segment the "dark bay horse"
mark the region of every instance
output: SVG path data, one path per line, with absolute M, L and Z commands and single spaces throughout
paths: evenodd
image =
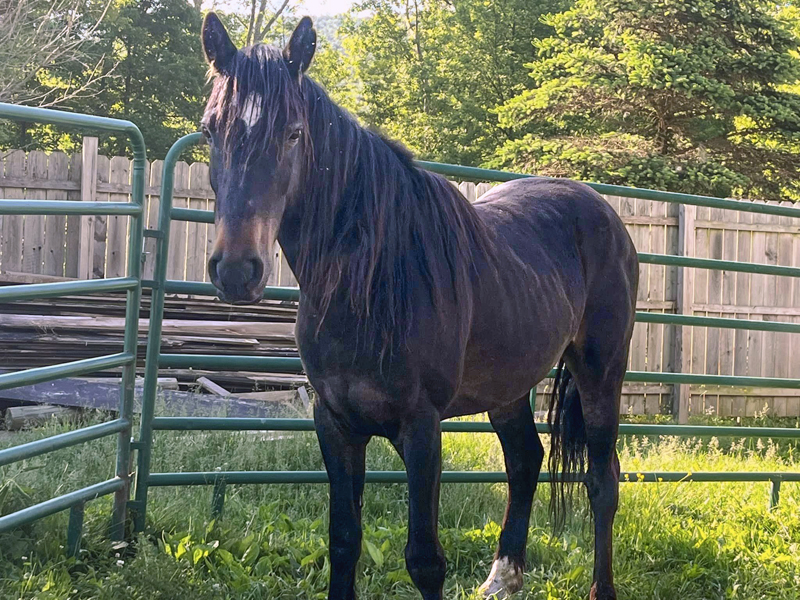
M 211 182 L 216 194 L 216 244 L 207 268 L 223 300 L 235 303 L 258 302 L 271 271 L 271 248 L 277 238 L 302 290 L 295 334 L 305 370 L 318 394 L 313 418 L 330 481 L 330 600 L 354 600 L 356 564 L 361 550 L 361 505 L 365 474 L 365 447 L 372 436 L 388 437 L 406 464 L 409 490 L 409 529 L 405 557 L 411 578 L 425 600 L 441 600 L 446 564 L 437 529 L 441 460 L 441 419 L 487 411 L 503 447 L 509 483 L 507 512 L 491 573 L 479 591 L 485 596 L 503 597 L 521 589 L 532 500 L 545 453 L 529 407 L 528 391 L 559 363 L 559 376 L 551 403 L 551 473 L 582 471 L 595 521 L 595 562 L 591 599 L 616 599 L 612 575 L 612 525 L 618 502 L 619 466 L 616 451 L 619 401 L 634 319 L 638 274 L 637 254 L 623 224 L 607 203 L 587 186 L 566 180 L 526 179 L 499 185 L 471 206 L 444 178 L 417 168 L 405 149 L 362 127 L 305 74 L 315 52 L 316 34 L 308 17 L 299 23 L 284 51 L 260 44 L 238 51 L 213 12 L 205 19 L 202 44 L 216 78 L 201 126 L 211 146 Z M 553 493 L 556 509 L 564 497 L 565 475 L 560 476 Z

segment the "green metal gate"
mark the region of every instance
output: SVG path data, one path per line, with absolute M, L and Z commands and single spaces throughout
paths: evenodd
M 244 431 L 248 430 L 311 431 L 314 423 L 310 419 L 185 417 L 154 417 L 158 368 L 194 368 L 212 370 L 268 370 L 274 372 L 298 373 L 303 369 L 299 358 L 273 357 L 160 354 L 160 339 L 165 293 L 174 293 L 215 296 L 217 290 L 209 283 L 166 280 L 168 239 L 172 220 L 213 224 L 215 215 L 209 211 L 172 207 L 172 190 L 175 164 L 184 150 L 201 141 L 201 134 L 195 133 L 183 137 L 174 144 L 164 160 L 155 274 L 155 280 L 142 283 L 153 289 L 143 405 L 136 487 L 134 528 L 138 531 L 144 530 L 148 488 L 154 486 L 213 485 L 213 511 L 222 511 L 226 484 L 263 483 L 327 483 L 326 472 L 319 471 L 230 471 L 150 473 L 150 455 L 154 430 L 190 431 L 211 430 Z M 717 198 L 600 184 L 589 184 L 602 194 L 800 218 L 800 208 L 756 204 Z M 697 472 L 622 473 L 623 482 L 720 481 L 771 482 L 770 506 L 777 504 L 781 481 L 800 481 L 800 473 L 770 472 Z M 647 425 L 624 425 L 620 427 L 620 435 L 731 436 L 739 437 L 800 438 L 800 429 L 777 428 Z M 627 372 L 626 380 L 635 382 L 800 388 L 800 379 L 791 379 L 652 372 Z M 638 312 L 636 321 L 662 324 L 800 333 L 800 324 Z M 641 263 L 800 277 L 800 268 L 786 267 L 669 255 L 639 253 Z M 421 167 L 458 179 L 476 181 L 511 181 L 528 175 L 419 161 Z M 507 481 L 505 472 L 443 472 L 442 482 L 489 483 Z M 442 425 L 444 432 L 492 432 L 491 424 L 485 422 L 450 421 Z M 407 481 L 404 471 L 367 472 L 366 482 L 399 483 Z M 300 294 L 296 288 L 268 287 L 263 298 L 278 300 L 297 300 Z M 547 424 L 537 424 L 537 430 L 548 432 Z M 546 482 L 549 476 L 544 472 L 539 479 Z
M 111 527 L 111 539 L 119 540 L 125 536 L 126 515 L 131 479 L 131 439 L 141 281 L 141 258 L 143 234 L 144 179 L 146 159 L 146 148 L 141 132 L 129 121 L 0 103 L 0 118 L 58 125 L 125 134 L 129 138 L 134 154 L 132 185 L 132 203 L 0 199 L 0 215 L 113 215 L 130 217 L 127 273 L 125 277 L 88 281 L 76 281 L 8 286 L 0 288 L 0 302 L 56 297 L 75 294 L 97 294 L 126 291 L 126 318 L 123 348 L 116 354 L 0 375 L 0 389 L 18 387 L 101 370 L 122 367 L 121 393 L 118 419 L 32 442 L 0 451 L 0 466 L 29 459 L 40 455 L 113 434 L 117 435 L 116 469 L 114 478 L 68 493 L 10 514 L 0 517 L 0 533 L 66 509 L 71 509 L 67 548 L 74 554 L 78 551 L 85 502 L 114 493 Z
M 118 419 L 0 451 L 0 467 L 115 433 L 119 437 L 115 478 L 58 497 L 0 518 L 0 533 L 65 509 L 71 509 L 68 549 L 75 553 L 79 544 L 84 502 L 104 495 L 115 493 L 111 534 L 114 539 L 124 538 L 127 510 L 132 513 L 135 532 L 144 530 L 149 486 L 213 485 L 214 511 L 221 511 L 227 484 L 262 483 L 324 483 L 328 479 L 323 471 L 233 471 L 150 473 L 153 431 L 229 430 L 313 431 L 311 419 L 275 419 L 154 416 L 159 368 L 188 368 L 301 372 L 302 366 L 298 358 L 160 354 L 160 345 L 165 293 L 174 293 L 216 296 L 216 290 L 208 283 L 166 280 L 170 227 L 172 220 L 214 223 L 212 212 L 171 207 L 175 164 L 183 151 L 203 139 L 199 133 L 187 135 L 174 144 L 164 162 L 158 229 L 143 231 L 145 146 L 139 129 L 128 121 L 1 104 L 0 117 L 128 134 L 134 151 L 132 203 L 13 200 L 0 200 L 0 215 L 115 215 L 131 217 L 126 278 L 0 287 L 0 301 L 126 290 L 127 296 L 125 336 L 122 353 L 1 375 L 0 390 L 122 366 L 123 372 L 120 409 Z M 800 218 L 800 209 L 600 184 L 589 184 L 602 194 Z M 772 472 L 665 472 L 661 473 L 623 473 L 623 482 L 707 481 L 769 482 L 773 486 L 769 504 L 777 504 L 781 481 L 800 481 L 800 473 Z M 724 436 L 774 438 L 800 438 L 800 429 L 654 425 L 621 425 L 620 435 Z M 625 379 L 634 382 L 744 386 L 800 389 L 800 379 L 791 379 L 629 371 Z M 652 313 L 637 313 L 637 321 L 664 324 L 800 333 L 800 324 Z M 139 308 L 141 287 L 150 288 L 152 295 L 141 420 L 138 439 L 132 440 L 132 424 Z M 800 268 L 643 253 L 639 255 L 642 263 L 800 277 Z M 464 180 L 507 181 L 528 175 L 425 162 L 418 164 L 437 173 Z M 443 483 L 505 482 L 505 472 L 443 472 Z M 155 279 L 141 281 L 141 258 L 145 235 L 156 239 Z M 444 422 L 443 432 L 492 432 L 489 422 Z M 404 471 L 368 472 L 367 482 L 404 483 Z M 298 289 L 270 287 L 263 297 L 278 300 L 297 300 Z M 136 451 L 135 496 L 130 500 L 132 451 Z M 539 432 L 547 433 L 546 424 L 536 424 Z

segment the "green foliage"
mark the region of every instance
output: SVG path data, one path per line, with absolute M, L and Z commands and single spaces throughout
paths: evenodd
M 797 174 L 800 163 L 800 96 L 793 87 L 800 79 L 800 62 L 797 57 L 798 37 L 786 22 L 790 11 L 774 16 L 774 5 L 760 0 L 659 0 L 644 3 L 631 0 L 578 0 L 572 9 L 546 18 L 555 31 L 553 36 L 535 43 L 538 58 L 528 65 L 535 86 L 505 103 L 499 110 L 500 125 L 514 129 L 515 137 L 504 144 L 490 163 L 494 166 L 509 166 L 548 175 L 588 178 L 599 181 L 706 194 L 791 199 L 800 198 Z
M 507 130 L 499 125 L 492 109 L 532 85 L 523 65 L 534 57 L 531 40 L 548 35 L 551 30 L 539 21 L 540 15 L 567 6 L 563 0 L 531 3 L 525 0 L 469 1 L 452 3 L 441 0 L 424 0 L 410 4 L 393 0 L 368 0 L 357 7 L 370 15 L 363 18 L 349 17 L 338 31 L 344 51 L 340 60 L 348 68 L 337 75 L 322 75 L 326 70 L 317 66 L 315 73 L 328 84 L 331 80 L 346 81 L 343 86 L 333 85 L 332 96 L 355 112 L 367 123 L 402 141 L 423 158 L 470 164 L 480 164 L 507 136 Z
M 143 131 L 150 158 L 162 158 L 176 138 L 196 130 L 205 102 L 207 69 L 202 54 L 200 36 L 202 14 L 185 0 L 112 0 L 104 17 L 92 34 L 92 42 L 83 45 L 82 60 L 59 63 L 38 74 L 38 86 L 62 87 L 82 74 L 88 65 L 99 65 L 96 82 L 91 88 L 60 104 L 62 109 L 131 120 Z M 12 126 L 0 130 L 0 146 L 75 151 L 81 137 L 50 126 L 26 124 L 22 127 Z M 129 152 L 126 136 L 101 136 L 101 151 L 109 155 L 122 155 Z M 86 28 L 97 22 L 100 3 L 86 1 L 86 9 L 79 14 Z
M 114 56 L 118 61 L 112 77 L 105 79 L 99 93 L 71 106 L 77 111 L 132 120 L 142 131 L 150 152 L 154 158 L 163 156 L 178 137 L 196 130 L 205 104 L 204 89 L 207 69 L 202 54 L 200 36 L 202 15 L 185 0 L 116 0 L 111 13 L 102 25 L 101 42 L 95 46 L 94 52 Z M 125 154 L 127 147 L 126 138 L 108 137 L 102 150 L 110 155 Z

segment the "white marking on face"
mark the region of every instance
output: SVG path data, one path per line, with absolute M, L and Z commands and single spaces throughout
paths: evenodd
M 249 134 L 255 126 L 262 114 L 262 103 L 263 99 L 261 95 L 254 92 L 251 92 L 245 100 L 239 118 L 243 120 L 247 129 L 247 133 Z
M 500 600 L 504 599 L 518 591 L 522 588 L 523 580 L 522 570 L 513 563 L 506 556 L 494 561 L 488 579 L 478 588 L 478 594 L 485 598 Z

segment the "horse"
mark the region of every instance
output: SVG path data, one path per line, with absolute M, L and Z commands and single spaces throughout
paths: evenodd
M 215 13 L 206 15 L 201 40 L 214 82 L 200 126 L 210 146 L 210 182 L 216 194 L 216 239 L 208 264 L 209 277 L 223 301 L 238 304 L 259 302 L 272 270 L 271 250 L 277 239 L 301 289 L 295 333 L 305 373 L 316 391 L 313 421 L 329 479 L 329 600 L 353 600 L 362 536 L 361 517 L 366 445 L 373 436 L 387 437 L 404 462 L 408 478 L 409 510 L 405 562 L 411 580 L 425 600 L 441 600 L 447 564 L 437 533 L 441 466 L 441 420 L 486 412 L 501 442 L 508 479 L 508 501 L 492 569 L 479 591 L 484 597 L 504 598 L 522 588 L 530 513 L 544 454 L 527 393 L 558 364 L 558 376 L 550 402 L 552 502 L 557 521 L 562 520 L 570 482 L 579 474 L 586 486 L 594 524 L 594 567 L 591 600 L 616 599 L 612 570 L 612 526 L 618 503 L 619 465 L 616 449 L 620 397 L 634 321 L 638 279 L 638 256 L 623 223 L 605 200 L 586 185 L 564 179 L 524 178 L 495 187 L 472 205 L 444 178 L 419 168 L 404 147 L 365 127 L 338 105 L 306 73 L 316 50 L 316 33 L 308 16 L 300 21 L 283 50 L 262 43 L 238 50 Z

